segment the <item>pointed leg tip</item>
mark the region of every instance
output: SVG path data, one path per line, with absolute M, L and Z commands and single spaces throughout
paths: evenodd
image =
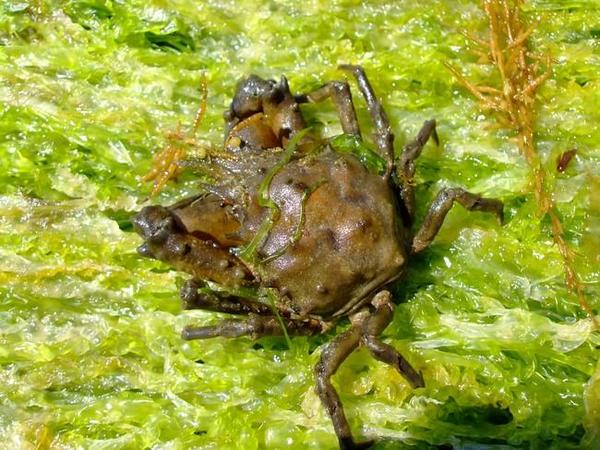
M 413 381 L 413 388 L 415 389 L 420 388 L 424 388 L 425 386 L 425 384 L 423 376 L 421 372 L 419 372 L 417 377 Z
M 422 128 L 424 128 L 431 129 L 434 133 L 437 126 L 437 122 L 436 119 L 429 119 L 425 121 Z
M 192 335 L 191 330 L 190 328 L 184 328 L 181 333 L 181 338 L 184 340 L 191 340 L 193 339 Z
M 341 450 L 358 450 L 371 448 L 374 444 L 374 440 L 370 440 L 357 443 L 350 437 L 346 438 L 341 438 L 339 441 Z
M 205 339 L 206 338 L 214 337 L 214 327 L 186 327 L 182 330 L 181 335 L 182 339 L 187 340 Z
M 362 67 L 358 65 L 348 64 L 339 64 L 338 66 L 338 70 L 346 71 L 350 72 L 354 74 L 358 74 L 362 71 Z

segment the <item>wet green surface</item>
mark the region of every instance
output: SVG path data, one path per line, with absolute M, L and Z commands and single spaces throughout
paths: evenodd
M 332 427 L 314 392 L 312 371 L 321 345 L 333 335 L 294 339 L 289 350 L 282 339 L 182 342 L 178 334 L 185 324 L 216 322 L 218 314 L 180 311 L 177 290 L 186 276 L 136 254 L 140 240 L 131 230 L 129 217 L 147 201 L 151 186 L 139 183 L 155 151 L 167 143 L 166 133 L 191 124 L 198 103 L 200 80 L 205 73 L 209 89 L 207 116 L 198 135 L 200 143 L 221 144 L 223 114 L 239 78 L 250 71 L 270 78 L 286 74 L 298 93 L 344 75 L 335 69 L 340 62 L 363 64 L 388 112 L 400 147 L 428 118 L 437 118 L 442 147 L 428 146 L 418 163 L 420 215 L 440 187 L 458 186 L 506 201 L 507 224 L 500 228 L 491 217 L 454 207 L 433 246 L 412 263 L 408 277 L 397 286 L 398 312 L 383 336 L 424 373 L 426 388 L 413 391 L 397 373 L 360 351 L 351 356 L 335 378 L 356 436 L 378 439 L 378 448 L 428 447 L 445 443 L 461 449 L 552 448 L 593 448 L 600 424 L 599 337 L 564 286 L 561 258 L 553 245 L 548 222 L 538 216 L 528 185 L 528 169 L 507 135 L 496 130 L 442 64 L 448 61 L 476 81 L 484 76 L 460 31 L 485 32 L 485 18 L 476 2 L 435 1 L 423 8 L 412 2 L 277 2 L 231 1 L 33 2 L 4 0 L 0 11 L 0 434 L 7 448 L 282 448 L 336 448 Z M 548 171 L 568 240 L 577 253 L 576 263 L 593 307 L 600 307 L 598 282 L 600 131 L 600 30 L 598 2 L 538 1 L 527 6 L 528 17 L 543 17 L 532 44 L 556 58 L 553 76 L 540 92 L 539 149 Z M 305 108 L 310 121 L 326 135 L 340 133 L 332 105 Z M 199 189 L 189 173 L 168 187 L 155 201 L 166 204 Z M 579 152 L 564 174 L 555 174 L 557 155 L 575 146 Z M 362 101 L 355 95 L 364 131 L 370 126 Z

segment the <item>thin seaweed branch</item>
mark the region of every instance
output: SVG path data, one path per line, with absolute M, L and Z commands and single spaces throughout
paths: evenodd
M 201 97 L 199 107 L 192 126 L 188 133 L 184 133 L 179 125 L 175 131 L 167 133 L 167 145 L 160 151 L 154 155 L 152 165 L 150 171 L 141 178 L 143 182 L 153 181 L 153 188 L 151 194 L 153 196 L 159 193 L 170 179 L 177 177 L 182 171 L 182 162 L 187 154 L 188 147 L 195 145 L 194 137 L 206 113 L 207 93 L 208 92 L 206 80 L 203 76 L 201 83 Z
M 536 149 L 534 130 L 536 119 L 536 95 L 540 87 L 550 76 L 552 72 L 551 59 L 549 55 L 537 55 L 529 49 L 528 40 L 538 23 L 527 26 L 521 15 L 522 0 L 483 0 L 483 8 L 489 20 L 487 39 L 464 34 L 481 48 L 476 54 L 486 54 L 486 60 L 493 65 L 499 76 L 499 86 L 479 86 L 469 81 L 454 67 L 446 65 L 460 83 L 480 101 L 482 107 L 495 115 L 500 125 L 514 132 L 516 137 L 518 148 L 525 158 L 531 170 L 533 190 L 538 206 L 539 215 L 550 218 L 553 239 L 563 260 L 566 284 L 569 290 L 577 296 L 580 305 L 593 319 L 596 329 L 600 329 L 600 325 L 585 297 L 583 284 L 575 268 L 575 256 L 565 239 L 564 231 L 553 198 L 546 188 L 547 176 Z

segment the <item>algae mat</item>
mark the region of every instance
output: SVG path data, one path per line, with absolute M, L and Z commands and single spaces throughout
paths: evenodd
M 198 104 L 202 76 L 208 83 L 208 112 L 198 134 L 199 143 L 218 145 L 222 139 L 222 116 L 239 77 L 252 72 L 268 78 L 287 74 L 294 92 L 306 91 L 344 75 L 335 69 L 339 62 L 363 64 L 387 110 L 400 148 L 428 118 L 437 118 L 442 146 L 428 145 L 417 164 L 419 215 L 441 187 L 458 186 L 505 201 L 507 222 L 502 228 L 485 214 L 466 214 L 459 205 L 453 209 L 433 246 L 413 263 L 406 279 L 394 291 L 400 306 L 383 336 L 424 372 L 426 387 L 413 392 L 399 375 L 359 350 L 334 377 L 357 437 L 377 437 L 377 448 L 433 448 L 445 444 L 457 449 L 597 448 L 600 413 L 599 337 L 574 296 L 566 292 L 561 258 L 552 240 L 549 222 L 538 215 L 527 166 L 507 134 L 491 127 L 493 123 L 444 67 L 446 61 L 475 79 L 483 73 L 462 32 L 483 33 L 487 22 L 478 2 L 433 1 L 423 8 L 413 2 L 171 1 L 3 1 L 0 12 L 0 434 L 0 448 L 221 448 L 336 448 L 332 426 L 314 392 L 312 371 L 321 347 L 333 335 L 293 339 L 290 349 L 280 338 L 182 342 L 178 332 L 188 323 L 215 323 L 218 314 L 181 311 L 177 291 L 186 276 L 136 254 L 140 239 L 131 230 L 130 216 L 146 202 L 151 188 L 138 180 L 149 169 L 152 155 L 167 144 L 169 132 L 190 125 Z M 537 143 L 580 275 L 592 308 L 599 308 L 598 287 L 600 135 L 600 30 L 598 2 L 536 1 L 524 7 L 528 19 L 541 19 L 531 44 L 556 59 L 552 77 L 541 90 Z M 331 104 L 305 108 L 310 122 L 328 136 L 341 132 Z M 155 201 L 166 204 L 200 189 L 194 175 L 186 174 L 166 188 Z M 556 157 L 575 146 L 579 151 L 564 173 L 555 172 Z M 363 131 L 370 127 L 363 103 L 356 95 Z

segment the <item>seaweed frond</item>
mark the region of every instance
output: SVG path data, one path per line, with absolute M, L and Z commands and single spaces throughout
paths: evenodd
M 160 151 L 154 155 L 152 165 L 150 171 L 142 177 L 142 181 L 146 182 L 153 181 L 152 196 L 157 195 L 164 187 L 169 180 L 174 178 L 182 172 L 183 166 L 182 162 L 186 156 L 188 147 L 195 145 L 194 136 L 198 129 L 206 113 L 207 95 L 207 86 L 206 79 L 202 78 L 200 87 L 201 93 L 200 104 L 191 128 L 188 133 L 184 133 L 181 129 L 180 124 L 175 131 L 167 133 L 167 145 Z
M 519 150 L 525 158 L 531 170 L 533 190 L 538 206 L 539 215 L 549 217 L 553 239 L 563 260 L 567 288 L 577 296 L 580 305 L 590 316 L 594 322 L 596 329 L 600 329 L 600 325 L 586 299 L 583 284 L 575 268 L 575 256 L 565 239 L 564 230 L 551 194 L 546 188 L 547 175 L 542 165 L 535 143 L 534 130 L 536 119 L 536 95 L 541 85 L 552 75 L 552 61 L 550 55 L 539 55 L 530 50 L 528 40 L 538 23 L 527 25 L 521 15 L 522 0 L 483 0 L 483 8 L 489 20 L 489 35 L 484 39 L 464 34 L 479 47 L 480 61 L 486 61 L 493 66 L 499 78 L 499 86 L 477 85 L 469 81 L 455 68 L 448 64 L 446 66 L 461 84 L 479 100 L 483 109 L 494 115 L 501 127 L 514 132 Z

